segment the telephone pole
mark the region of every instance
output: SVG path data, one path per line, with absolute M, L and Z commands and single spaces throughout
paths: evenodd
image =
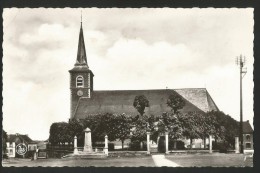
M 243 102 L 242 97 L 243 99 L 242 94 L 242 80 L 245 75 L 247 71 L 246 67 L 245 69 L 244 67 L 246 59 L 245 56 L 243 58 L 242 55 L 240 55 L 240 56 L 236 58 L 236 64 L 239 66 L 240 70 L 240 128 L 239 132 L 240 144 L 240 153 L 243 153 L 244 149 L 243 151 Z

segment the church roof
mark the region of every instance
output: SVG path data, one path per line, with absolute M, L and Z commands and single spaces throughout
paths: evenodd
M 188 88 L 186 89 L 174 89 L 174 91 L 175 91 L 179 94 L 184 98 L 189 101 L 197 107 L 204 112 L 207 112 L 213 110 L 218 110 L 218 108 L 209 94 L 205 88 Z
M 184 99 L 186 103 L 185 107 L 180 112 L 188 112 L 192 111 L 205 112 L 214 110 L 218 110 L 216 105 L 210 96 L 205 88 L 188 88 L 186 89 L 169 89 L 147 90 L 118 90 L 96 91 L 92 92 L 91 98 L 80 98 L 78 103 L 73 117 L 81 119 L 88 115 L 102 113 L 124 113 L 134 115 L 138 114 L 137 110 L 134 108 L 133 103 L 134 100 L 137 95 L 145 95 L 149 101 L 150 105 L 149 107 L 145 109 L 145 113 L 150 114 L 159 115 L 163 112 L 171 111 L 171 108 L 167 106 L 166 102 L 170 94 L 174 92 L 178 94 Z

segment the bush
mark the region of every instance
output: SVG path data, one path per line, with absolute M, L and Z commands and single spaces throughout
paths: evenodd
M 146 151 L 147 149 L 147 143 L 143 141 L 143 147 L 141 150 L 140 141 L 131 141 L 131 143 L 129 145 L 129 149 L 133 151 Z
M 212 145 L 212 149 L 215 150 L 219 150 L 220 153 L 227 153 L 227 152 L 229 148 L 228 144 L 223 142 L 217 142 L 219 143 L 213 142 Z
M 185 149 L 184 142 L 179 140 L 177 140 L 177 142 L 176 149 L 180 150 L 184 150 Z M 173 150 L 174 148 L 174 140 L 170 140 L 169 143 L 169 150 Z
M 3 155 L 3 159 L 8 159 L 8 156 L 5 152 Z

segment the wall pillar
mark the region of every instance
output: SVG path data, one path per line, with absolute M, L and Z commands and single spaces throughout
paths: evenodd
M 91 130 L 88 128 L 87 127 L 84 131 L 85 133 L 84 148 L 84 150 L 82 151 L 87 152 L 92 152 L 92 143 L 91 134 Z
M 239 150 L 239 137 L 235 137 L 235 153 L 240 153 Z
M 108 136 L 106 134 L 105 139 L 105 144 L 104 151 L 105 155 L 109 156 L 108 155 Z
M 150 132 L 147 132 L 147 154 L 150 154 Z
M 209 153 L 212 153 L 212 137 L 213 136 L 209 135 Z
M 168 147 L 168 132 L 165 132 L 165 154 L 169 154 Z
M 78 154 L 77 141 L 77 137 L 75 135 L 74 140 L 74 152 L 72 153 L 77 154 Z

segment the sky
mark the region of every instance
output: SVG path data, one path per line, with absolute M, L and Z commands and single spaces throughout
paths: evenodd
M 51 9 L 43 8 L 31 9 L 5 8 L 3 14 L 3 101 L 3 128 L 9 134 L 17 133 L 27 134 L 34 140 L 48 140 L 50 126 L 53 122 L 68 121 L 70 112 L 69 70 L 73 68 L 76 61 L 81 15 L 82 11 L 82 23 L 86 48 L 88 65 L 94 74 L 94 90 L 160 89 L 197 88 L 206 88 L 220 110 L 239 121 L 239 69 L 234 60 L 241 54 L 246 57 L 247 74 L 243 77 L 243 106 L 244 120 L 249 120 L 253 127 L 253 65 L 254 61 L 253 52 L 254 28 L 253 8 L 236 9 L 238 8 L 222 9 L 208 8 L 204 9 L 194 8 L 190 9 L 158 8 L 121 9 L 117 8 L 77 8 Z

